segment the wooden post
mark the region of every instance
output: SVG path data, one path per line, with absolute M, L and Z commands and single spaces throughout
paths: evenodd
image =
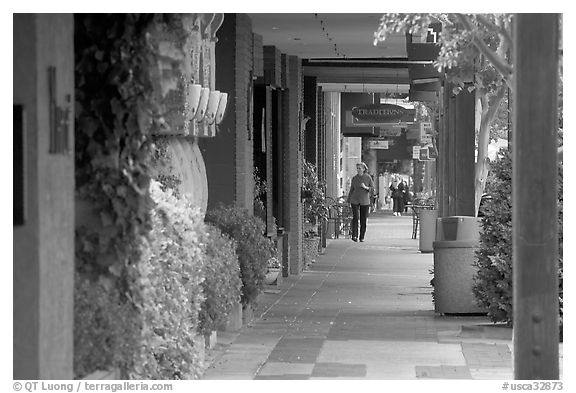
M 558 275 L 557 192 L 557 119 L 558 37 L 558 14 L 516 14 L 514 22 L 515 95 L 514 100 L 513 161 L 513 231 L 512 235 L 513 251 L 514 374 L 516 379 L 546 380 L 559 378 Z
M 465 87 L 455 98 L 455 117 L 454 144 L 451 152 L 451 156 L 454 176 L 453 180 L 455 184 L 453 191 L 454 198 L 450 206 L 450 214 L 460 216 L 475 216 L 475 203 L 474 175 L 475 117 L 475 94 L 470 92 Z
M 439 163 L 439 184 L 438 201 L 439 217 L 461 215 L 474 216 L 474 139 L 475 135 L 474 124 L 475 106 L 474 95 L 465 89 L 456 95 L 452 93 L 453 84 L 447 83 L 443 90 L 443 105 L 444 115 L 441 122 L 442 128 L 440 132 L 438 165 Z

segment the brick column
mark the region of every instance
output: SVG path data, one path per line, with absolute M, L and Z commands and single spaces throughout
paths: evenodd
M 293 275 L 299 275 L 302 270 L 302 206 L 300 197 L 302 180 L 302 153 L 300 149 L 299 110 L 299 104 L 301 100 L 301 93 L 300 86 L 302 73 L 300 59 L 296 56 L 287 56 L 289 74 L 287 82 L 288 86 L 284 93 L 284 104 L 285 166 L 284 188 L 285 200 L 285 226 L 288 232 L 288 241 L 290 246 L 289 265 L 289 272 Z
M 221 202 L 227 204 L 235 203 L 252 211 L 253 207 L 253 135 L 251 116 L 248 105 L 251 101 L 253 56 L 253 37 L 251 19 L 246 14 L 226 14 L 222 25 L 217 33 L 218 41 L 216 45 L 216 89 L 229 94 L 226 114 L 215 137 L 211 138 L 200 138 L 199 143 L 205 162 L 208 181 L 208 208 L 212 208 Z
M 317 109 L 318 104 L 317 89 L 317 81 L 316 77 L 306 76 L 304 78 L 304 114 L 310 117 L 306 125 L 304 140 L 305 140 L 304 155 L 306 160 L 318 166 L 318 153 L 317 149 L 318 143 L 318 136 Z
M 321 87 L 319 85 L 317 91 L 317 108 L 316 119 L 318 136 L 317 139 L 317 159 L 318 165 L 317 172 L 319 181 L 326 182 L 326 142 L 325 111 L 324 109 L 325 105 L 324 94 Z M 326 240 L 328 226 L 325 224 L 322 228 L 321 239 L 321 244 L 324 249 L 327 245 Z

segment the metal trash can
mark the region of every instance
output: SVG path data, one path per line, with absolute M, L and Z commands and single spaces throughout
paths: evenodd
M 419 227 L 420 225 L 419 234 L 419 248 L 420 252 L 424 253 L 433 252 L 433 241 L 435 240 L 436 232 L 436 222 L 438 214 L 438 210 L 434 209 L 422 209 L 419 213 Z
M 434 294 L 435 312 L 443 314 L 469 314 L 486 313 L 476 303 L 472 290 L 473 284 L 473 279 L 478 269 L 474 266 L 475 254 L 479 244 L 479 218 L 469 216 L 450 216 L 437 219 L 436 239 L 433 243 L 434 255 Z

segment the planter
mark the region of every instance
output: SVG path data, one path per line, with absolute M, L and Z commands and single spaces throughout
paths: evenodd
M 280 276 L 281 278 L 280 272 L 280 268 L 269 268 L 267 274 L 266 272 L 265 283 L 267 285 L 277 285 L 279 284 L 278 280 Z
M 420 227 L 419 240 L 419 248 L 420 252 L 424 253 L 433 252 L 433 243 L 435 239 L 436 235 L 436 223 L 438 212 L 436 209 L 422 209 L 419 214 L 420 215 L 420 219 L 419 223 Z
M 446 314 L 469 314 L 486 313 L 483 309 L 477 306 L 473 291 L 473 279 L 478 270 L 474 265 L 476 251 L 478 247 L 479 237 L 479 225 L 477 217 L 458 216 L 438 218 L 437 240 L 433 242 L 434 254 L 434 296 L 435 312 Z
M 212 349 L 216 346 L 217 342 L 217 331 L 212 331 L 211 333 L 207 334 L 204 335 L 205 348 L 208 349 Z
M 252 306 L 248 303 L 242 310 L 242 321 L 243 325 L 247 325 L 253 320 L 254 316 L 254 312 Z
M 224 330 L 229 331 L 236 331 L 242 328 L 242 306 L 240 303 L 236 303 L 233 307 L 228 315 L 228 319 Z
M 303 256 L 303 266 L 307 266 L 314 262 L 318 256 L 318 252 L 320 241 L 320 237 L 304 237 L 302 242 L 303 252 L 302 250 Z

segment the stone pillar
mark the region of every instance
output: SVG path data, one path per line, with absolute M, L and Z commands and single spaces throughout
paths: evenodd
M 23 107 L 23 127 L 14 129 L 15 135 L 22 135 L 23 170 L 13 175 L 23 181 L 24 191 L 22 202 L 25 219 L 13 228 L 13 379 L 73 379 L 73 302 L 74 280 L 74 106 L 74 23 L 72 14 L 14 14 L 14 38 L 13 103 Z M 50 125 L 52 116 L 50 102 L 53 98 L 55 107 L 63 110 L 70 109 L 67 128 Z M 51 149 L 51 137 L 55 128 L 67 136 L 67 146 L 61 145 L 64 149 L 57 151 Z M 53 87 L 49 81 L 49 67 L 53 67 Z
M 216 136 L 212 138 L 201 138 L 199 144 L 205 163 L 208 182 L 208 208 L 214 208 L 218 203 L 235 204 L 253 211 L 253 136 L 251 107 L 253 75 L 253 37 L 251 19 L 246 14 L 226 14 L 222 25 L 217 33 L 218 41 L 216 45 L 216 89 L 228 93 L 227 113 L 220 125 Z

